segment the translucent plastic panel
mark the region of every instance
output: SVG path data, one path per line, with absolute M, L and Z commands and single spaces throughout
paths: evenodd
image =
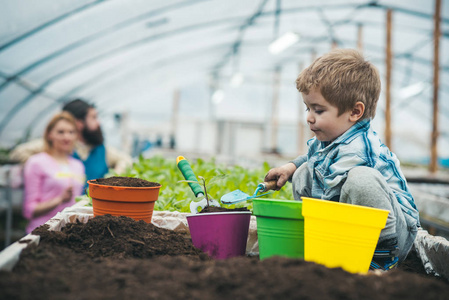
M 0 28 L 0 45 L 3 45 L 20 36 L 58 17 L 84 6 L 85 5 L 96 1 L 91 0 L 88 1 L 84 0 L 77 1 L 67 0 L 60 0 L 56 1 L 50 0 L 43 0 L 38 2 L 31 0 L 18 0 L 16 1 L 2 1 L 0 13 L 0 18 L 2 21 L 2 25 Z
M 67 90 L 81 83 L 86 82 L 88 78 L 92 78 L 99 74 L 98 80 L 102 80 L 104 76 L 110 76 L 113 72 L 118 72 L 122 73 L 128 69 L 155 67 L 151 64 L 163 63 L 175 65 L 196 56 L 213 55 L 219 45 L 223 45 L 230 49 L 234 36 L 233 32 L 228 32 L 215 37 L 212 30 L 207 28 L 197 29 L 192 34 L 179 32 L 178 36 L 174 37 L 167 35 L 167 38 L 160 37 L 152 42 L 144 43 L 118 51 L 113 51 L 109 56 L 107 51 L 105 55 L 88 64 L 82 64 L 83 58 L 79 57 L 73 57 L 70 64 L 63 64 L 63 58 L 57 59 L 49 64 L 55 69 L 59 66 L 64 65 L 64 69 L 68 67 L 73 71 L 68 73 L 57 82 L 55 82 L 56 89 L 61 90 Z M 46 66 L 31 74 L 33 79 L 44 78 L 48 75 Z M 200 33 L 204 38 L 196 43 L 189 42 L 198 37 Z M 107 49 L 107 46 L 103 40 L 101 46 L 95 47 L 98 49 Z M 85 50 L 87 55 L 96 49 L 89 47 Z M 183 46 L 181 47 L 175 47 L 176 42 Z M 76 66 L 81 64 L 82 67 L 78 68 Z
M 91 36 L 93 33 L 109 29 L 116 24 L 138 15 L 144 11 L 153 10 L 163 5 L 174 3 L 174 1 L 164 1 L 163 3 L 158 1 L 153 1 L 151 7 L 147 1 L 134 1 L 132 5 L 127 5 L 124 9 L 124 2 L 116 1 L 106 1 L 99 4 L 61 21 L 29 37 L 20 43 L 3 51 L 0 55 L 0 66 L 9 70 L 16 72 L 37 61 L 42 58 L 53 54 L 57 51 L 69 47 L 73 47 L 75 43 Z
M 251 121 L 262 121 L 268 119 L 271 105 L 272 95 L 272 85 L 260 85 L 252 83 L 247 84 L 238 88 L 233 88 L 227 83 L 222 85 L 223 96 L 221 101 L 214 101 L 215 104 L 213 108 L 218 119 L 239 119 Z
M 21 108 L 17 105 L 31 93 L 20 86 L 15 84 L 11 84 L 0 93 L 0 121 L 1 123 L 14 107 Z
M 176 65 L 180 68 L 175 72 L 157 69 L 148 69 L 147 73 L 139 74 L 134 74 L 134 76 L 127 76 L 120 79 L 118 77 L 116 82 L 111 82 L 90 91 L 89 95 L 98 103 L 99 108 L 111 111 L 131 110 L 139 112 L 149 112 L 160 114 L 170 114 L 172 100 L 175 89 L 179 89 L 182 93 L 186 89 L 193 89 L 190 87 L 207 86 L 207 78 L 203 74 L 189 68 L 183 68 L 182 65 Z M 202 98 L 192 97 L 187 99 L 182 99 L 183 103 L 180 107 L 181 112 L 184 108 L 184 104 L 186 109 L 190 108 L 190 112 L 199 115 L 207 113 L 207 108 L 203 109 Z M 207 61 L 201 62 L 198 58 L 195 62 L 202 68 L 201 63 L 208 63 Z
M 43 110 L 53 103 L 55 101 L 44 97 L 37 97 L 35 100 L 30 102 L 21 109 L 19 113 L 14 116 L 6 127 L 2 135 L 2 145 L 7 146 L 12 146 L 25 136 L 29 129 L 33 137 L 42 136 L 43 131 L 52 114 L 60 109 L 60 107 L 56 107 L 52 109 Z
M 304 153 L 300 153 L 298 142 L 298 127 L 293 124 L 286 124 L 278 128 L 278 142 L 277 144 L 283 154 L 288 155 L 292 155 L 290 156 L 295 157 L 300 154 L 306 154 Z M 265 138 L 265 144 L 266 149 L 271 149 L 271 142 L 269 138 Z M 305 147 L 307 140 L 301 140 L 304 144 L 303 150 L 308 148 Z
M 419 13 L 424 13 L 432 15 L 434 11 L 434 7 L 435 5 L 434 1 L 422 1 L 394 0 L 383 0 L 378 2 L 381 4 L 381 5 L 404 8 L 411 11 L 415 11 Z
M 396 15 L 398 16 L 394 16 L 393 32 L 392 34 L 394 35 L 393 44 L 394 53 L 401 53 L 401 54 L 409 52 L 414 53 L 421 49 L 424 46 L 432 43 L 433 32 L 432 25 L 433 24 L 432 20 L 425 20 L 414 17 L 405 16 L 401 15 Z M 406 26 L 409 24 L 414 24 L 411 26 Z M 428 54 L 424 56 L 425 58 Z
M 384 89 L 385 85 L 385 5 L 401 8 L 393 13 L 393 68 L 392 107 L 394 131 L 414 130 L 418 139 L 427 139 L 432 113 L 432 91 L 428 88 L 407 99 L 397 96 L 404 87 L 419 83 L 430 85 L 433 79 L 433 19 L 434 1 L 377 1 L 379 7 L 364 7 L 354 11 L 355 7 L 368 2 L 352 1 L 308 1 L 282 0 L 278 31 L 275 32 L 276 1 L 240 0 L 219 1 L 184 0 L 156 1 L 136 0 L 130 5 L 125 1 L 104 1 L 56 23 L 5 50 L 0 52 L 0 72 L 10 75 L 20 72 L 20 79 L 33 88 L 45 87 L 45 92 L 57 98 L 81 96 L 95 103 L 105 118 L 112 118 L 114 113 L 127 111 L 135 124 L 166 124 L 170 119 L 174 90 L 180 89 L 180 114 L 194 118 L 206 118 L 212 116 L 227 119 L 254 120 L 264 122 L 269 119 L 273 90 L 273 70 L 277 65 L 282 68 L 279 116 L 285 123 L 296 122 L 301 104 L 294 82 L 301 66 L 307 67 L 315 57 L 330 51 L 333 36 L 340 42 L 340 47 L 356 48 L 358 23 L 363 23 L 362 38 L 364 55 L 379 68 Z M 0 17 L 5 26 L 0 27 L 0 45 L 50 20 L 95 1 L 42 1 L 37 4 L 31 1 L 21 0 L 3 4 Z M 42 129 L 45 119 L 57 109 L 50 99 L 41 96 L 32 98 L 8 124 L 7 132 L 21 132 L 33 122 L 33 134 Z M 440 120 L 443 127 L 449 120 L 449 106 L 445 100 L 449 97 L 449 60 L 445 55 L 449 50 L 447 34 L 441 36 L 440 55 L 442 67 L 440 74 Z M 0 91 L 0 121 L 18 103 L 27 98 L 28 91 L 13 83 Z M 288 31 L 298 32 L 302 37 L 298 42 L 278 55 L 268 53 L 268 45 L 277 36 Z M 225 97 L 221 102 L 211 106 L 210 74 L 214 72 L 218 74 L 217 88 L 223 89 Z M 383 134 L 384 123 L 382 110 L 385 106 L 385 95 L 383 89 L 374 126 Z M 240 86 L 232 86 L 231 79 L 237 71 L 245 78 Z M 288 139 L 293 131 L 287 128 L 283 139 Z M 447 32 L 449 25 L 443 19 L 442 31 Z M 443 5 L 443 17 L 449 18 L 447 7 Z M 402 125 L 411 123 L 408 118 L 414 122 L 407 129 Z M 342 21 L 329 28 L 329 23 Z

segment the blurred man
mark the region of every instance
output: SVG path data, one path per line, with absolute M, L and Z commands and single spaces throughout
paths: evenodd
M 76 99 L 64 105 L 63 110 L 69 112 L 75 117 L 78 131 L 78 139 L 75 146 L 73 157 L 80 159 L 83 163 L 85 167 L 86 177 L 87 180 L 101 178 L 108 172 L 109 168 L 113 168 L 116 173 L 122 173 L 126 168 L 132 164 L 131 157 L 127 154 L 119 151 L 111 147 L 104 147 L 104 140 L 99 120 L 97 111 L 93 105 L 79 99 Z M 11 152 L 10 157 L 13 160 L 19 161 L 23 163 L 32 155 L 43 151 L 44 145 L 43 139 L 38 139 L 18 146 Z

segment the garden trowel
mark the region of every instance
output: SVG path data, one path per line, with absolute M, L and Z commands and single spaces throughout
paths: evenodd
M 222 196 L 221 198 L 221 202 L 225 204 L 233 204 L 249 200 L 254 198 L 263 196 L 268 194 L 272 192 L 263 193 L 263 192 L 276 189 L 277 187 L 277 182 L 278 181 L 274 180 L 272 181 L 261 183 L 259 183 L 253 195 L 251 196 L 245 193 L 240 190 L 235 190 Z M 257 193 L 261 192 L 264 194 L 259 194 Z
M 186 180 L 187 180 L 190 187 L 196 198 L 200 198 L 204 197 L 204 192 L 197 179 L 188 161 L 182 156 L 178 156 L 176 160 L 179 169 L 183 175 Z M 207 200 L 208 199 L 204 198 L 198 202 L 194 201 L 191 201 L 190 206 L 191 213 L 194 214 L 198 213 L 198 207 L 203 208 L 207 206 Z M 209 198 L 209 205 L 214 206 L 220 207 L 220 204 L 215 200 Z

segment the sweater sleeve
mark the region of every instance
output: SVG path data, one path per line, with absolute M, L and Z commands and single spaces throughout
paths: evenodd
M 35 154 L 42 152 L 44 149 L 44 143 L 43 139 L 38 139 L 22 144 L 18 145 L 15 149 L 13 149 L 9 156 L 11 160 L 18 161 L 21 163 L 25 163 L 28 159 L 30 157 Z
M 23 214 L 25 218 L 30 219 L 33 217 L 34 210 L 38 203 L 40 203 L 42 199 L 42 183 L 43 179 L 41 169 L 39 162 L 31 158 L 25 165 L 24 172 L 25 194 L 23 208 Z
M 304 163 L 307 161 L 307 155 L 302 155 L 300 156 L 299 156 L 293 160 L 289 162 L 296 164 L 294 165 L 298 168 Z

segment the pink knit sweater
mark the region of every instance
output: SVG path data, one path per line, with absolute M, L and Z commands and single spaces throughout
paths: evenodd
M 51 218 L 58 212 L 62 211 L 65 207 L 72 206 L 75 202 L 75 197 L 82 194 L 82 188 L 85 180 L 84 167 L 81 161 L 70 157 L 68 164 L 60 164 L 51 156 L 46 151 L 32 156 L 27 161 L 24 168 L 25 195 L 23 209 L 23 214 L 29 221 L 26 231 L 29 233 L 37 227 L 43 224 Z M 34 210 L 37 204 L 43 202 L 48 201 L 62 194 L 70 185 L 73 190 L 73 196 L 70 201 L 59 205 L 55 208 L 44 215 L 33 217 Z

